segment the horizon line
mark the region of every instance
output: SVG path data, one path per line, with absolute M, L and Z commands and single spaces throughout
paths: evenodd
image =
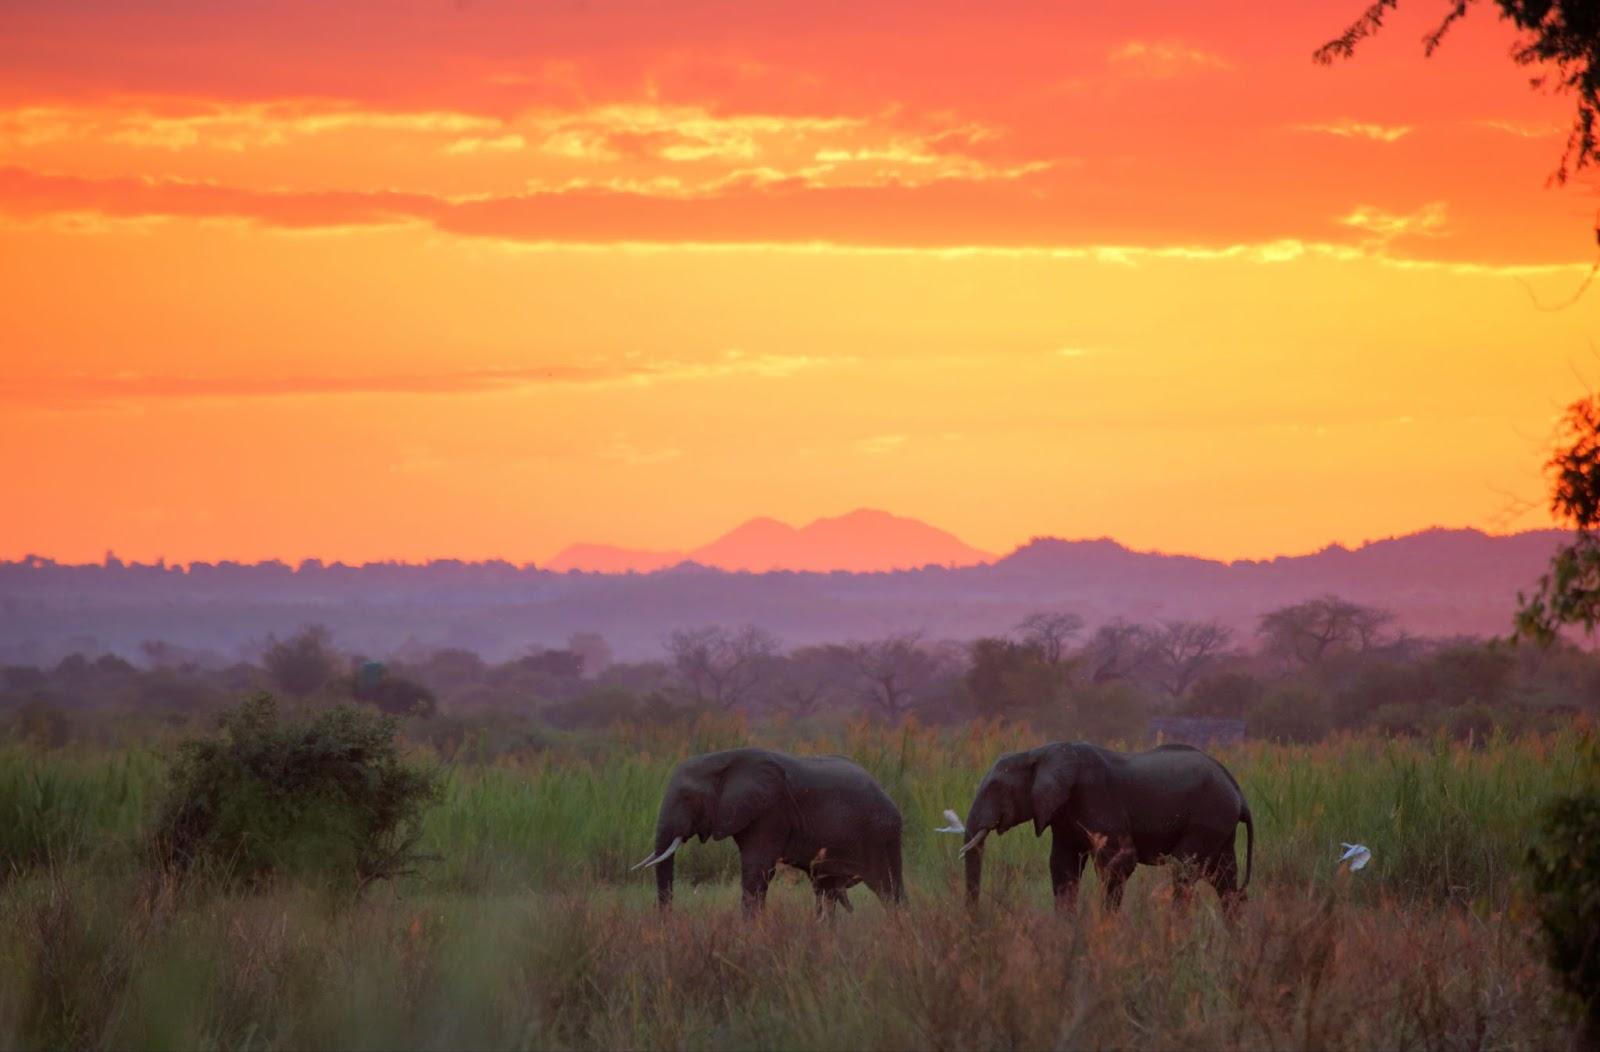
M 505 566 L 521 572 L 610 577 L 650 576 L 689 567 L 716 573 L 758 576 L 776 573 L 828 575 L 835 574 L 865 575 L 920 572 L 929 569 L 969 569 L 995 565 L 1042 541 L 1074 545 L 1109 543 L 1129 554 L 1175 559 L 1189 559 L 1229 566 L 1308 558 L 1334 550 L 1357 552 L 1376 545 L 1434 533 L 1470 533 L 1492 539 L 1509 539 L 1536 533 L 1571 533 L 1555 524 L 1497 533 L 1479 526 L 1432 526 L 1367 539 L 1351 544 L 1335 540 L 1314 549 L 1255 557 L 1225 558 L 1153 548 L 1133 548 L 1109 535 L 1065 537 L 1051 534 L 1035 534 L 1003 554 L 994 554 L 990 559 L 960 564 L 932 562 L 911 566 L 873 570 L 772 568 L 767 570 L 730 569 L 688 558 L 649 570 L 610 571 L 551 568 L 534 560 L 516 561 L 499 555 L 472 559 L 455 556 L 437 556 L 419 560 L 395 558 L 368 559 L 358 562 L 307 556 L 291 561 L 275 555 L 245 561 L 237 558 L 172 560 L 157 555 L 154 562 L 120 558 L 112 546 L 100 562 L 68 562 L 32 551 L 12 557 L 0 556 L 0 567 L 27 566 L 34 568 L 87 569 L 150 569 L 186 573 L 195 566 L 256 568 L 282 567 L 295 574 L 310 569 L 359 569 L 370 567 L 430 568 L 440 564 L 458 564 L 466 567 Z M 620 548 L 595 542 L 575 542 L 560 551 L 581 544 Z M 647 553 L 652 549 L 622 549 Z M 912 518 L 921 525 L 941 529 Z

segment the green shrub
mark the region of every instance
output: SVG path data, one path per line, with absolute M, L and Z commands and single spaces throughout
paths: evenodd
M 1326 700 L 1319 692 L 1307 685 L 1290 681 L 1272 685 L 1252 706 L 1248 721 L 1252 735 L 1278 742 L 1301 743 L 1315 742 L 1325 736 L 1333 727 Z
M 179 873 L 200 866 L 226 879 L 253 882 L 278 873 L 318 874 L 335 883 L 353 880 L 356 886 L 406 873 L 422 858 L 416 851 L 423 809 L 440 795 L 436 774 L 403 763 L 395 739 L 397 718 L 354 707 L 336 707 L 299 722 L 281 722 L 273 699 L 262 696 L 225 715 L 221 738 L 189 739 L 180 745 L 156 831 L 157 856 Z
M 1581 792 L 1556 799 L 1547 810 L 1545 821 L 1546 844 L 1532 849 L 1528 855 L 1550 962 L 1568 992 L 1577 998 L 1593 1043 L 1600 1047 L 1600 749 L 1590 743 L 1595 775 Z

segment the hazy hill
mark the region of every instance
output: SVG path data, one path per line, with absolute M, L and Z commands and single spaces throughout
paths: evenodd
M 919 521 L 875 510 L 860 509 L 841 516 L 818 519 L 798 528 L 768 517 L 751 519 L 707 544 L 687 552 L 632 549 L 589 543 L 569 545 L 545 564 L 547 569 L 599 572 L 648 572 L 686 561 L 729 571 L 767 572 L 772 570 L 875 572 L 934 566 L 967 566 L 991 560 L 993 556 L 968 546 L 954 535 Z
M 658 655 L 666 632 L 692 624 L 757 622 L 793 645 L 918 629 L 935 638 L 964 638 L 1007 630 L 1035 609 L 1072 609 L 1094 624 L 1116 616 L 1147 620 L 1214 617 L 1250 634 L 1262 612 L 1329 591 L 1394 610 L 1404 628 L 1417 634 L 1504 634 L 1518 593 L 1535 582 L 1564 533 L 1550 530 L 1495 537 L 1473 530 L 1436 529 L 1348 549 L 1336 546 L 1308 555 L 1236 563 L 1132 551 L 1110 540 L 1038 539 L 991 563 L 882 572 L 731 572 L 687 561 L 648 573 L 569 573 L 505 563 L 323 564 L 62 565 L 39 559 L 0 564 L 0 663 L 49 662 L 72 650 L 113 650 L 137 659 L 142 640 L 160 639 L 229 656 L 308 622 L 328 623 L 343 646 L 382 655 L 405 644 L 467 646 L 493 657 L 506 657 L 532 646 L 560 645 L 574 631 L 599 631 L 624 659 Z M 863 536 L 882 526 L 886 546 L 908 520 L 860 512 L 797 529 L 774 523 L 736 531 L 691 554 L 751 566 L 759 558 L 825 559 L 842 536 Z M 939 532 L 923 526 L 926 551 L 955 552 Z M 867 547 L 860 562 L 885 557 L 886 549 Z

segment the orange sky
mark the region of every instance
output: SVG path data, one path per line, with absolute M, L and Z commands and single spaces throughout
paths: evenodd
M 1543 526 L 1541 465 L 1554 413 L 1600 377 L 1594 340 L 1600 292 L 1558 312 L 1595 258 L 1593 185 L 1549 189 L 1572 101 L 1531 92 L 1490 9 L 1476 7 L 1432 60 L 1418 44 L 1443 5 L 1415 0 L 1353 62 L 1323 69 L 1309 56 L 1365 3 L 919 4 L 239 3 L 18 2 L 0 7 L 0 557 L 219 559 L 544 558 L 573 540 L 686 549 L 758 513 L 797 522 L 866 505 L 922 518 L 998 552 L 1037 534 L 1113 536 L 1131 545 L 1235 558 L 1294 552 L 1437 525 Z M 1515 520 L 1502 514 L 1513 497 L 1537 503 Z

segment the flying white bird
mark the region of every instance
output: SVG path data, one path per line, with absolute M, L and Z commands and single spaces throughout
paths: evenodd
M 1346 849 L 1344 853 L 1339 859 L 1339 863 L 1349 862 L 1348 868 L 1353 871 L 1362 869 L 1370 862 L 1372 855 L 1371 850 L 1364 845 L 1341 842 L 1341 846 Z
M 945 827 L 936 828 L 934 832 L 953 834 L 965 834 L 966 830 L 962 821 L 956 812 L 950 809 L 945 809 L 943 813 L 948 823 Z

